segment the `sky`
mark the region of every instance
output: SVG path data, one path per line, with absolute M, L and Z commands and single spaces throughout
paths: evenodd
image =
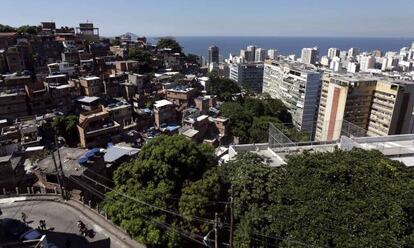
M 414 37 L 414 15 L 412 11 L 414 7 L 414 0 L 260 0 L 64 0 L 0 0 L 0 23 L 15 26 L 27 24 L 36 25 L 43 21 L 54 21 L 59 26 L 75 26 L 81 22 L 93 22 L 103 36 L 114 36 L 130 32 L 140 35 L 151 36 L 282 36 L 319 37 Z

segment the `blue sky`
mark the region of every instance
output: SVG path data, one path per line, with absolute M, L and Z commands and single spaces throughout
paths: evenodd
M 414 37 L 414 0 L 273 0 L 101 0 L 0 0 L 1 8 L 0 23 L 15 26 L 26 24 L 37 24 L 43 21 L 55 21 L 58 26 L 74 26 L 87 20 L 94 23 L 99 28 L 102 35 L 111 36 L 131 32 L 141 35 L 154 36 L 168 35 L 181 36 L 237 35 L 244 36 L 353 36 L 380 37 Z

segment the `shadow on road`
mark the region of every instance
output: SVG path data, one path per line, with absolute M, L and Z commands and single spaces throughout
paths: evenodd
M 77 247 L 81 248 L 85 247 L 92 248 L 109 248 L 111 247 L 109 238 L 102 240 L 94 241 L 93 239 L 89 240 L 85 237 L 80 235 L 69 233 L 57 232 L 49 230 L 45 230 L 47 231 L 40 231 L 47 236 L 47 239 L 49 243 L 53 243 L 57 245 L 59 247 L 66 248 L 67 243 L 70 243 L 70 247 L 73 248 Z

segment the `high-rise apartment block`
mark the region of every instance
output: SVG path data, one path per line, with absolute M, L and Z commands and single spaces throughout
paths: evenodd
M 338 140 L 343 133 L 349 132 L 348 135 L 352 135 L 355 128 L 358 129 L 359 135 L 376 136 L 381 136 L 410 133 L 412 129 L 412 115 L 414 103 L 413 95 L 414 91 L 414 83 L 405 81 L 394 81 L 389 79 L 373 78 L 372 76 L 329 74 L 323 76 L 316 134 L 315 139 L 319 141 L 334 140 Z M 345 123 L 352 126 L 354 130 L 344 130 Z
M 366 72 L 375 67 L 375 57 L 370 55 L 364 55 L 360 57 L 360 69 L 362 72 Z
M 318 59 L 319 53 L 319 49 L 316 47 L 312 48 L 303 48 L 301 54 L 301 62 L 305 64 L 316 64 L 316 63 Z
M 276 60 L 278 56 L 277 54 L 277 50 L 273 49 L 268 49 L 268 52 L 267 50 L 268 54 L 267 55 L 269 59 L 274 60 Z
M 339 57 L 340 55 L 340 51 L 341 53 L 340 49 L 336 48 L 329 48 L 328 51 L 328 58 L 333 59 L 335 57 Z
M 234 63 L 230 65 L 230 79 L 234 81 L 241 86 L 247 88 L 256 92 L 262 92 L 263 80 L 263 63 L 240 63 L 238 64 Z
M 210 46 L 208 50 L 208 64 L 214 63 L 218 64 L 219 62 L 219 48 L 216 46 Z
M 361 129 L 366 130 L 368 126 L 368 121 L 373 94 L 376 86 L 376 80 L 368 77 L 351 76 L 332 74 L 324 74 L 322 82 L 318 118 L 315 139 L 319 141 L 331 140 L 335 140 L 339 139 L 341 135 L 342 125 L 344 120 L 352 123 Z
M 262 48 L 257 48 L 255 51 L 255 62 L 262 62 L 266 60 L 267 58 L 267 50 Z
M 359 55 L 359 49 L 357 48 L 350 48 L 348 51 L 348 57 L 357 57 L 355 56 Z
M 367 133 L 368 136 L 384 136 L 398 134 L 406 134 L 412 132 L 411 122 L 414 103 L 414 83 L 405 81 L 379 80 L 376 86 L 371 107 L 370 118 Z
M 294 63 L 270 61 L 266 61 L 264 65 L 264 75 L 263 92 L 269 94 L 273 98 L 280 99 L 287 107 L 292 116 L 293 123 L 299 130 L 310 133 L 315 133 L 317 116 L 318 111 L 319 95 L 321 84 L 321 79 L 322 73 L 312 67 L 299 63 Z

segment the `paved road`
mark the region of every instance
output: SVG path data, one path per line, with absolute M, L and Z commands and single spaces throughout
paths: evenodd
M 48 231 L 43 231 L 47 236 L 48 243 L 54 243 L 60 247 L 65 248 L 65 243 L 68 238 L 71 242 L 71 247 L 75 248 L 92 247 L 107 248 L 130 247 L 100 226 L 96 224 L 82 213 L 74 208 L 58 202 L 48 201 L 17 201 L 2 199 L 0 202 L 0 207 L 3 213 L 2 218 L 14 218 L 20 220 L 22 211 L 27 214 L 27 221 L 32 228 L 38 228 L 39 220 L 43 219 L 46 220 Z M 80 236 L 77 226 L 77 220 L 81 220 L 87 225 L 88 229 L 93 229 L 96 234 L 93 238 Z

